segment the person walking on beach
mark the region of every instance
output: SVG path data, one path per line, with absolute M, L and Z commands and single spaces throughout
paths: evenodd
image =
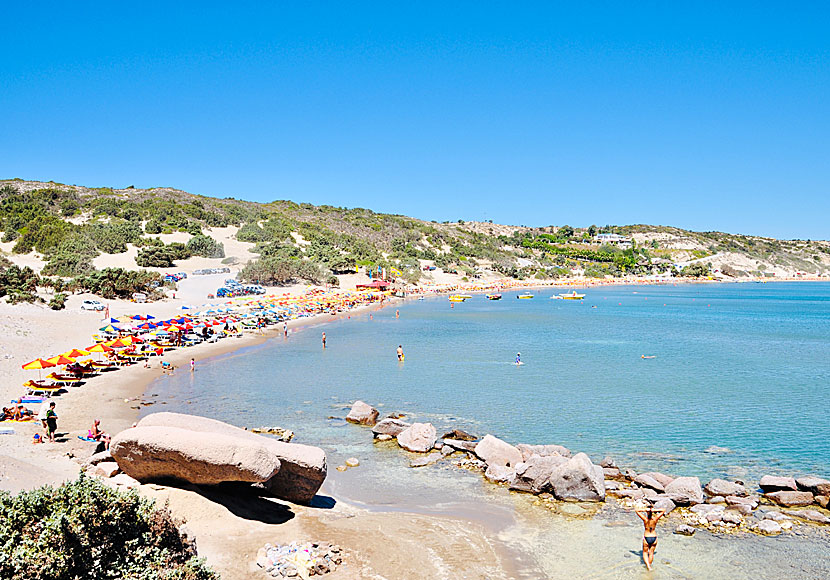
M 397 355 L 398 361 L 403 361 L 404 359 L 404 355 L 402 347 L 400 344 L 397 348 Z
M 325 350 L 326 347 L 326 333 L 324 332 L 322 332 L 322 345 Z
M 641 508 L 635 509 L 635 512 L 644 524 L 644 531 L 642 547 L 642 558 L 648 570 L 652 570 L 652 566 L 657 543 L 656 525 L 659 519 L 665 515 L 665 510 L 654 510 L 650 504 L 647 508 Z
M 45 415 L 45 420 L 47 431 L 47 436 L 50 442 L 55 443 L 55 434 L 57 427 L 57 421 L 58 417 L 55 410 L 56 404 L 55 402 L 50 402 L 49 407 Z

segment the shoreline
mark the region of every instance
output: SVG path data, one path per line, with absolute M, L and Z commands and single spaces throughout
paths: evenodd
M 344 535 L 340 543 L 358 545 L 364 571 L 373 565 L 390 565 L 379 551 L 360 538 L 365 530 L 360 526 L 394 526 L 402 536 L 408 534 L 408 528 L 416 521 L 423 526 L 452 531 L 460 537 L 470 525 L 476 530 L 468 532 L 491 559 L 497 561 L 500 575 L 490 568 L 487 575 L 467 577 L 517 577 L 531 555 L 518 553 L 501 539 L 503 531 L 464 515 L 445 515 L 410 509 L 401 511 L 376 509 L 339 500 L 336 509 L 327 512 L 291 505 L 290 509 L 297 515 L 291 526 L 250 521 L 252 517 L 241 517 L 242 521 L 231 521 L 243 538 L 237 549 L 218 539 L 211 525 L 213 519 L 227 519 L 229 513 L 214 513 L 224 505 L 205 493 L 183 488 L 151 485 L 141 485 L 141 493 L 162 501 L 169 500 L 175 515 L 186 516 L 205 555 L 222 570 L 224 578 L 264 577 L 249 569 L 238 575 L 230 571 L 240 564 L 235 558 L 244 557 L 251 563 L 255 557 L 255 543 L 263 544 L 279 536 L 290 542 L 297 536 L 315 538 L 314 533 L 332 533 L 333 528 Z M 70 432 L 67 444 L 52 447 L 44 454 L 52 470 L 52 474 L 40 474 L 45 483 L 57 483 L 58 479 L 78 476 L 79 466 L 66 452 L 82 457 L 91 453 L 92 446 L 74 437 L 76 431 L 85 431 L 91 418 L 88 409 L 94 409 L 105 430 L 114 433 L 128 427 L 139 418 L 143 406 L 137 401 L 123 401 L 137 397 L 144 401 L 150 386 L 163 373 L 157 368 L 145 369 L 140 363 L 117 371 L 113 377 L 105 373 L 88 381 L 80 388 L 67 388 L 73 395 L 59 400 L 60 432 Z M 186 363 L 192 357 L 199 361 L 257 346 L 281 335 L 281 327 L 273 326 L 262 333 L 246 333 L 240 339 L 228 338 L 213 344 L 202 344 L 169 352 L 162 358 L 179 367 L 175 372 L 187 372 Z M 389 300 L 383 304 L 371 303 L 337 315 L 322 314 L 288 321 L 288 327 L 294 331 L 308 327 L 318 327 L 374 309 L 394 307 L 398 300 Z M 0 453 L 10 469 L 24 470 L 40 463 L 32 453 L 46 446 L 32 446 L 27 439 L 13 454 L 1 446 Z M 662 285 L 685 283 L 722 283 L 718 280 L 647 283 L 620 280 L 613 283 L 582 284 L 582 287 Z M 507 290 L 563 287 L 563 283 L 516 286 Z M 471 564 L 482 566 L 482 561 L 459 562 L 457 567 L 472 572 Z M 416 542 L 407 557 L 417 559 L 419 548 Z M 451 555 L 444 553 L 436 558 L 445 563 Z M 338 575 L 331 578 L 366 577 L 362 575 Z M 213 513 L 212 519 L 203 519 L 198 513 Z M 1 478 L 0 489 L 7 489 L 7 478 Z M 432 292 L 435 298 L 453 291 Z M 431 542 L 429 537 L 421 537 L 419 542 Z M 238 519 L 235 510 L 223 506 Z M 152 405 L 153 410 L 161 410 L 158 403 Z M 570 281 L 570 287 L 581 285 Z M 400 300 L 413 300 L 414 295 Z

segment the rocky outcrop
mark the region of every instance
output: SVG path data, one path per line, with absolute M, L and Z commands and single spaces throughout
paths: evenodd
M 266 491 L 275 497 L 296 503 L 308 504 L 319 489 L 327 475 L 326 455 L 322 449 L 313 446 L 279 441 L 269 437 L 255 434 L 223 422 L 203 417 L 176 413 L 162 412 L 148 415 L 139 421 L 138 426 L 174 426 L 201 433 L 220 433 L 262 443 L 280 460 L 281 466 L 279 472 L 262 484 Z
M 521 452 L 515 447 L 493 436 L 488 434 L 476 446 L 474 450 L 474 454 L 489 465 L 500 465 L 514 468 L 523 460 Z
M 215 433 L 207 434 L 179 428 L 147 426 L 125 430 L 113 437 L 110 448 L 111 454 L 123 472 L 140 481 L 172 479 L 198 484 L 216 484 L 226 482 L 244 482 L 259 483 L 266 482 L 280 471 L 280 459 L 263 444 L 246 440 L 230 435 Z
M 515 478 L 510 486 L 511 489 L 536 494 L 551 491 L 550 484 L 550 478 L 554 471 L 560 466 L 568 462 L 568 458 L 558 455 L 544 456 L 532 456 L 526 461 L 519 463 L 515 471 Z
M 593 464 L 586 454 L 579 453 L 556 468 L 550 475 L 550 486 L 553 494 L 558 500 L 573 501 L 605 501 L 605 489 L 602 468 Z
M 659 472 L 647 472 L 641 475 L 644 475 L 650 477 L 660 483 L 664 488 L 676 479 L 672 477 Z M 633 475 L 636 476 L 636 474 Z
M 830 495 L 830 481 L 816 476 L 810 476 L 800 477 L 796 479 L 797 488 L 802 491 L 807 491 L 815 495 L 825 496 Z
M 791 516 L 809 521 L 815 523 L 827 525 L 830 524 L 830 518 L 817 510 L 812 509 L 808 510 L 788 511 L 786 513 Z
M 457 451 L 462 451 L 475 454 L 474 453 L 477 443 L 473 441 L 467 441 L 451 439 L 443 439 L 442 441 L 445 447 L 449 447 Z
M 409 427 L 400 432 L 397 436 L 398 444 L 403 448 L 409 451 L 414 452 L 425 453 L 432 450 L 437 440 L 437 435 L 435 427 L 430 423 L 414 423 Z
M 668 497 L 678 505 L 692 505 L 704 502 L 703 494 L 700 482 L 697 477 L 678 477 L 665 486 L 665 492 Z
M 547 445 L 536 445 L 520 444 L 516 446 L 522 455 L 523 461 L 527 461 L 530 457 L 535 456 L 545 457 L 557 455 L 568 458 L 571 457 L 571 451 L 560 445 L 551 444 Z
M 514 479 L 516 475 L 516 471 L 514 468 L 500 465 L 494 465 L 489 465 L 485 471 L 484 476 L 488 481 L 495 483 L 511 483 Z
M 797 491 L 797 485 L 795 479 L 791 477 L 783 477 L 766 475 L 761 478 L 759 485 L 762 490 L 766 493 L 778 491 Z
M 475 441 L 479 438 L 469 433 L 459 429 L 453 429 L 452 431 L 445 433 L 442 437 L 442 439 L 451 439 L 461 441 Z
M 376 424 L 379 413 L 380 412 L 363 401 L 357 400 L 352 406 L 350 411 L 346 417 L 346 421 L 357 424 L 372 426 Z
M 748 495 L 748 490 L 741 484 L 720 479 L 713 479 L 705 486 L 704 491 L 711 496 L 743 496 Z
M 372 427 L 372 431 L 375 437 L 382 435 L 388 435 L 392 437 L 395 437 L 403 431 L 411 426 L 411 424 L 399 419 L 389 418 L 385 418 Z
M 647 474 L 641 474 L 634 478 L 633 482 L 639 486 L 644 488 L 648 488 L 656 491 L 662 493 L 666 490 L 663 485 L 655 479 Z
M 765 494 L 765 496 L 780 505 L 787 507 L 804 506 L 811 505 L 814 500 L 813 496 L 810 492 L 782 490 Z

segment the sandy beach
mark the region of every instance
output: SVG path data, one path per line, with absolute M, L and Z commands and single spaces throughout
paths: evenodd
M 254 564 L 258 550 L 267 543 L 323 540 L 340 544 L 348 555 L 347 564 L 332 574 L 331 578 L 533 578 L 539 567 L 524 539 L 515 515 L 495 508 L 478 516 L 468 513 L 430 514 L 416 513 L 404 507 L 399 511 L 370 509 L 341 501 L 326 483 L 321 490 L 319 506 L 302 506 L 232 490 L 150 484 L 139 486 L 140 493 L 169 505 L 175 516 L 185 520 L 202 556 L 225 578 L 263 578 L 265 573 Z M 80 461 L 92 454 L 93 444 L 78 439 L 97 417 L 105 431 L 115 433 L 132 426 L 142 409 L 164 410 L 164 402 L 144 396 L 147 386 L 162 374 L 156 359 L 150 369 L 138 364 L 93 378 L 56 398 L 60 443 L 31 445 L 33 434 L 42 431 L 36 424 L 14 424 L 16 434 L 0 436 L 0 489 L 14 492 L 73 479 L 80 473 Z M 79 304 L 90 295 L 70 296 L 66 310 L 56 312 L 38 305 L 0 305 L 0 330 L 5 338 L 0 355 L 0 395 L 6 401 L 21 394 L 20 384 L 37 372 L 21 370 L 21 365 L 38 356 L 44 357 L 91 344 L 91 336 L 103 323 L 103 313 L 80 311 Z M 217 280 L 192 278 L 181 284 L 175 299 L 141 305 L 120 301 L 108 301 L 111 317 L 142 313 L 164 318 L 182 314 L 182 305 L 203 303 L 200 298 Z M 262 335 L 251 334 L 169 352 L 162 358 L 177 367 L 176 373 L 186 373 L 189 358 L 202 359 L 253 346 L 283 333 L 274 327 Z M 616 543 L 637 532 L 614 525 L 598 529 Z M 322 315 L 289 322 L 289 329 L 324 323 L 336 317 Z M 561 541 L 573 541 L 594 524 L 566 522 L 557 525 L 582 527 Z M 537 514 L 525 514 L 531 526 L 544 525 Z M 296 295 L 306 291 L 306 286 L 294 286 L 283 290 Z M 589 286 L 583 280 L 562 285 Z M 710 549 L 728 550 L 728 543 Z

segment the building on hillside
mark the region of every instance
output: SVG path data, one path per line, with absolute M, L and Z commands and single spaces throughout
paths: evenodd
M 614 245 L 622 247 L 630 247 L 632 244 L 632 239 L 615 233 L 599 233 L 593 237 L 594 243 L 605 245 Z

